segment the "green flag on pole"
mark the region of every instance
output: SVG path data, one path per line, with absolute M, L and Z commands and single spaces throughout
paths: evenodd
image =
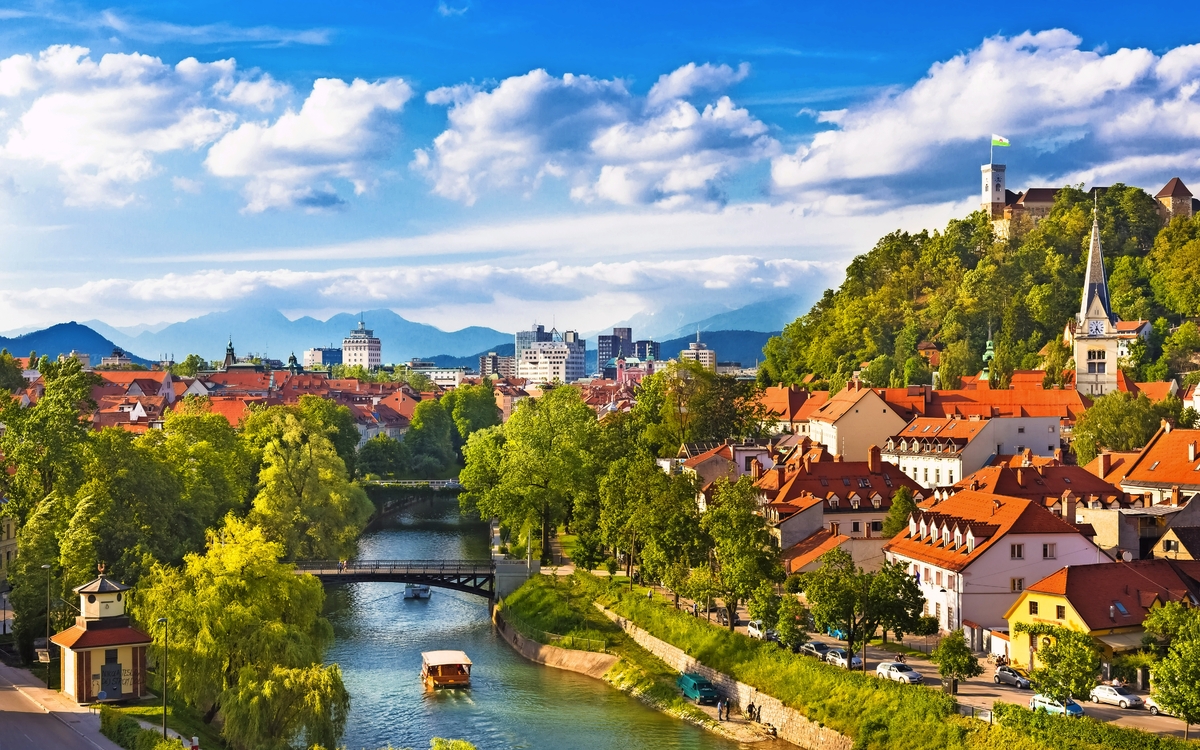
M 996 134 L 992 134 L 991 139 L 991 145 L 996 146 L 1007 147 L 1011 145 L 1008 139 Z

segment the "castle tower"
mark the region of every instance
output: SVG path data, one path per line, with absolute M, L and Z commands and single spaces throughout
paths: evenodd
M 992 220 L 999 220 L 1004 218 L 1006 189 L 1005 180 L 1005 164 L 986 164 L 981 166 L 983 183 L 981 208 L 988 212 Z
M 1086 396 L 1099 396 L 1117 390 L 1118 354 L 1119 339 L 1116 328 L 1117 317 L 1112 313 L 1103 260 L 1097 211 L 1095 210 L 1080 310 L 1077 315 L 1074 336 L 1074 354 L 1076 370 L 1076 388 Z

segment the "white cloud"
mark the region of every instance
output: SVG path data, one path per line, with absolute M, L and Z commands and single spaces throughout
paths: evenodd
M 120 16 L 110 10 L 101 13 L 97 21 L 90 18 L 76 20 L 81 25 L 93 25 L 114 30 L 131 39 L 160 43 L 167 40 L 176 40 L 199 44 L 230 43 L 248 43 L 272 45 L 329 45 L 331 34 L 325 29 L 290 30 L 271 26 L 240 27 L 225 23 L 198 25 L 185 25 L 136 19 Z
M 198 181 L 183 177 L 176 176 L 172 178 L 172 184 L 175 190 L 192 194 L 198 194 L 202 192 L 202 184 Z
M 429 104 L 449 105 L 449 128 L 436 138 L 431 150 L 417 149 L 411 167 L 429 176 L 436 194 L 470 204 L 485 190 L 517 188 L 530 195 L 548 177 L 565 180 L 575 201 L 603 200 L 625 205 L 655 204 L 670 208 L 692 205 L 713 207 L 722 203 L 721 183 L 742 166 L 776 153 L 777 145 L 764 124 L 723 96 L 698 106 L 688 100 L 699 92 L 723 89 L 747 76 L 749 68 L 690 64 L 660 78 L 646 97 L 633 96 L 623 81 L 568 74 L 559 79 L 540 69 L 504 80 L 490 89 L 462 85 L 428 92 L 426 99 Z
M 923 190 L 944 179 L 947 162 L 960 162 L 972 143 L 982 156 L 990 133 L 1006 135 L 1016 146 L 1032 146 L 1038 157 L 1033 172 L 1059 184 L 1073 175 L 1105 175 L 1127 182 L 1160 179 L 1160 172 L 1144 171 L 1151 166 L 1195 167 L 1200 141 L 1200 46 L 1179 47 L 1159 56 L 1146 49 L 1120 49 L 1113 52 L 1081 49 L 1081 38 L 1063 29 L 986 38 L 978 48 L 933 65 L 922 79 L 909 87 L 881 95 L 867 103 L 822 115 L 821 120 L 834 126 L 792 152 L 774 159 L 772 169 L 774 183 L 782 192 L 837 191 L 869 193 L 880 185 L 920 198 Z
M 456 17 L 464 15 L 470 8 L 469 4 L 465 4 L 461 7 L 453 7 L 443 0 L 439 0 L 437 7 L 437 12 L 444 17 Z
M 136 199 L 134 185 L 160 172 L 156 157 L 173 151 L 198 151 L 226 133 L 238 117 L 227 100 L 244 85 L 260 91 L 279 89 L 269 77 L 238 80 L 234 60 L 221 60 L 205 64 L 189 57 L 173 67 L 157 58 L 138 54 L 107 54 L 94 62 L 85 47 L 51 46 L 37 55 L 15 55 L 0 61 L 0 95 L 19 112 L 0 146 L 0 157 L 57 170 L 69 204 L 122 206 Z M 258 106 L 266 94 L 258 94 Z
M 402 79 L 394 78 L 371 83 L 358 79 L 349 84 L 337 79 L 318 79 L 299 111 L 287 111 L 272 124 L 251 122 L 242 124 L 212 145 L 205 163 L 210 172 L 220 177 L 249 178 L 245 188 L 248 212 L 297 206 L 314 210 L 336 206 L 344 202 L 327 180 L 338 179 L 351 181 L 357 194 L 366 189 L 369 162 L 387 152 L 397 128 L 390 113 L 399 112 L 412 95 L 412 88 Z

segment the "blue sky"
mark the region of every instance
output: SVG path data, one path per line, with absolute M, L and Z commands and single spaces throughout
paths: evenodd
M 381 307 L 449 329 L 477 323 L 511 330 L 536 318 L 588 331 L 625 320 L 696 319 L 773 296 L 814 296 L 838 279 L 845 262 L 890 229 L 935 227 L 972 209 L 989 133 L 1008 135 L 1009 186 L 1123 181 L 1155 190 L 1171 176 L 1200 182 L 1200 58 L 1197 11 L 1184 6 L 1076 5 L 1067 8 L 833 3 L 510 3 L 421 1 L 358 3 L 0 3 L 0 331 L 96 317 L 117 325 L 171 321 L 244 305 L 268 304 L 294 316 Z

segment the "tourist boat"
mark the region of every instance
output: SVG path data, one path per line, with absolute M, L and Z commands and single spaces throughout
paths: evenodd
M 431 595 L 431 589 L 429 585 L 425 584 L 417 584 L 409 583 L 405 585 L 403 599 L 429 599 Z
M 463 688 L 470 687 L 470 675 L 472 662 L 463 651 L 453 650 L 441 650 L 422 653 L 422 666 L 421 675 L 423 681 L 429 689 L 447 688 Z

